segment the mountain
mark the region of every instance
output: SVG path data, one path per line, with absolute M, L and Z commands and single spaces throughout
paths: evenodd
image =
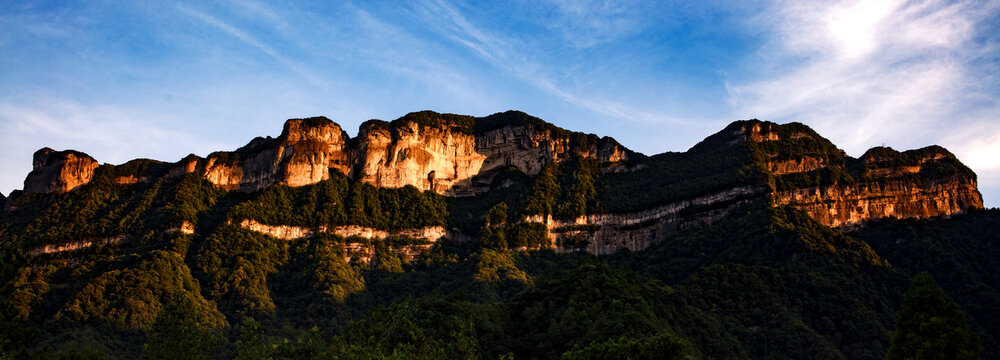
M 887 350 L 894 316 L 910 276 L 928 270 L 966 311 L 987 355 L 1000 353 L 997 296 L 996 210 L 983 210 L 975 174 L 944 148 L 934 146 L 901 152 L 881 146 L 853 159 L 804 124 L 738 120 L 684 152 L 648 156 L 629 150 L 611 138 L 569 131 L 515 110 L 479 118 L 422 111 L 391 121 L 371 120 L 362 124 L 354 139 L 328 118 L 288 119 L 278 137 L 258 137 L 235 151 L 189 156 L 172 163 L 139 158 L 121 165 L 102 164 L 79 151 L 38 150 L 23 190 L 10 193 L 0 214 L 0 244 L 4 248 L 2 333 L 15 340 L 0 344 L 17 357 L 68 355 L 70 350 L 126 358 L 170 346 L 196 348 L 175 334 L 204 333 L 212 356 L 230 359 L 251 350 L 277 356 L 302 357 L 301 351 L 349 357 L 406 354 L 410 357 L 555 358 L 614 348 L 656 348 L 698 358 L 882 358 Z

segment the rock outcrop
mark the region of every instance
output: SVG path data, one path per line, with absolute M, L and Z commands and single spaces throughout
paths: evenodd
M 56 245 L 56 244 L 47 245 L 29 250 L 28 253 L 33 256 L 38 256 L 44 254 L 51 254 L 55 253 L 79 251 L 93 247 L 119 243 L 129 238 L 125 234 L 111 237 L 70 242 Z
M 292 186 L 308 185 L 327 179 L 331 169 L 379 187 L 394 188 L 409 186 L 453 196 L 473 195 L 486 189 L 494 171 L 511 165 L 530 175 L 537 174 L 545 164 L 579 156 L 596 159 L 608 165 L 628 160 L 629 151 L 610 138 L 600 139 L 593 135 L 570 132 L 519 112 L 507 112 L 480 118 L 424 111 L 410 114 L 391 122 L 372 120 L 362 123 L 357 138 L 351 139 L 337 124 L 326 118 L 293 119 L 286 122 L 283 132 L 277 139 L 258 138 L 234 152 L 215 152 L 204 159 L 190 156 L 179 162 L 170 172 L 174 177 L 196 171 L 218 187 L 229 190 L 254 191 L 276 183 Z
M 552 244 L 558 252 L 569 252 L 583 250 L 595 254 L 610 254 L 624 248 L 634 251 L 642 250 L 680 231 L 704 227 L 719 220 L 738 208 L 760 198 L 767 193 L 765 188 L 742 187 L 664 205 L 649 210 L 624 214 L 594 214 L 570 220 L 554 220 L 551 216 L 545 217 L 538 215 L 528 217 L 525 221 L 545 224 Z
M 169 172 L 176 176 L 191 172 L 200 171 L 202 176 L 220 188 L 231 190 L 251 191 L 261 189 L 275 183 L 279 183 L 291 186 L 301 186 L 315 183 L 329 178 L 329 169 L 334 168 L 345 172 L 350 166 L 345 146 L 348 136 L 337 124 L 324 117 L 287 120 L 279 138 L 256 138 L 245 146 L 232 153 L 220 152 L 211 154 L 204 160 L 189 156 L 179 163 Z
M 408 244 L 389 246 L 392 251 L 400 255 L 407 261 L 412 261 L 416 259 L 428 250 L 440 239 L 446 237 L 447 233 L 443 227 L 436 226 L 388 231 L 352 225 L 330 227 L 322 226 L 312 228 L 286 225 L 268 225 L 249 219 L 244 219 L 238 224 L 242 228 L 285 240 L 293 240 L 315 236 L 318 233 L 326 233 L 338 235 L 346 239 L 344 244 L 345 256 L 345 262 L 355 261 L 363 263 L 369 263 L 375 255 L 373 240 L 392 238 L 403 238 L 415 240 Z
M 833 227 L 858 224 L 866 221 L 888 217 L 905 218 L 924 218 L 962 213 L 971 208 L 983 208 L 982 201 L 974 179 L 953 178 L 940 181 L 921 182 L 898 179 L 885 181 L 854 184 L 824 186 L 780 191 L 775 194 L 775 203 L 791 205 L 805 211 L 822 224 Z
M 367 239 L 382 239 L 392 237 L 403 237 L 417 239 L 423 239 L 433 242 L 446 236 L 446 230 L 440 226 L 436 226 L 388 231 L 354 225 L 334 226 L 305 227 L 285 225 L 267 225 L 251 219 L 245 219 L 239 222 L 240 227 L 284 240 L 290 240 L 311 237 L 318 233 L 327 233 L 336 235 L 346 238 L 357 237 Z
M 58 151 L 48 148 L 42 148 L 34 153 L 33 160 L 33 169 L 28 175 L 24 182 L 24 192 L 29 193 L 60 193 L 69 191 L 87 183 L 93 178 L 95 169 L 99 166 L 98 162 L 86 154 L 72 150 Z
M 949 151 L 937 146 L 899 153 L 889 148 L 874 148 L 865 153 L 860 159 L 863 168 L 857 174 L 855 182 L 784 190 L 775 192 L 775 203 L 794 206 L 807 212 L 815 219 L 827 226 L 855 225 L 870 220 L 888 217 L 905 218 L 924 218 L 962 213 L 970 209 L 983 208 L 982 197 L 978 190 L 975 174 L 963 165 Z
M 465 128 L 448 125 L 432 127 L 413 121 L 398 121 L 391 123 L 374 120 L 362 124 L 354 150 L 357 167 L 351 176 L 379 187 L 395 188 L 410 185 L 422 190 L 430 190 L 444 194 L 455 194 L 453 187 L 466 185 L 462 188 L 468 188 L 471 184 L 471 179 L 482 171 L 487 156 L 477 152 L 477 138 Z
M 851 158 L 805 125 L 796 123 L 782 125 L 756 120 L 735 122 L 691 149 L 697 160 L 684 163 L 679 171 L 699 173 L 700 179 L 672 180 L 711 184 L 698 191 L 674 186 L 671 191 L 687 191 L 683 197 L 668 197 L 642 205 L 642 211 L 618 210 L 626 214 L 598 214 L 570 221 L 534 220 L 546 224 L 557 244 L 570 237 L 586 240 L 589 252 L 606 253 L 622 247 L 637 250 L 679 229 L 708 224 L 748 199 L 771 198 L 772 204 L 796 206 L 827 226 L 845 226 L 890 216 L 898 218 L 944 216 L 982 207 L 975 174 L 945 149 L 935 146 L 901 153 L 887 148 L 874 148 L 858 159 Z M 385 189 L 410 186 L 451 196 L 471 196 L 489 191 L 494 176 L 511 166 L 532 177 L 547 164 L 577 158 L 596 159 L 602 174 L 628 172 L 642 175 L 646 157 L 629 151 L 610 138 L 568 131 L 520 112 L 510 111 L 479 118 L 426 111 L 409 114 L 391 122 L 372 120 L 362 124 L 357 137 L 351 139 L 338 124 L 324 117 L 287 120 L 279 137 L 257 138 L 233 152 L 215 152 L 204 158 L 191 155 L 172 165 L 147 161 L 110 167 L 114 182 L 125 186 L 165 176 L 175 177 L 193 173 L 226 190 L 255 191 L 273 184 L 304 186 L 328 179 L 332 170 Z M 25 181 L 25 192 L 62 193 L 91 181 L 99 164 L 88 155 L 70 150 L 59 152 L 46 148 L 34 153 L 34 168 Z M 719 168 L 702 166 L 722 158 L 742 174 L 761 174 L 747 177 L 739 174 L 743 184 L 726 183 Z M 157 168 L 159 172 L 132 174 L 130 168 Z M 674 171 L 661 166 L 660 173 Z M 701 166 L 701 173 L 688 168 Z M 12 208 L 13 193 L 6 207 Z
M 944 148 L 936 146 L 902 152 L 883 147 L 870 149 L 859 159 L 849 158 L 845 153 L 804 125 L 796 123 L 782 125 L 753 120 L 737 122 L 727 128 L 736 136 L 732 144 L 746 144 L 759 162 L 764 163 L 773 179 L 773 200 L 776 205 L 790 205 L 805 211 L 822 224 L 835 227 L 856 225 L 871 220 L 888 217 L 905 218 L 921 218 L 952 215 L 983 206 L 981 195 L 977 189 L 975 174 Z
M 548 162 L 558 162 L 578 156 L 595 159 L 604 164 L 614 164 L 627 160 L 629 151 L 610 138 L 600 139 L 593 135 L 570 132 L 519 112 L 509 112 L 478 118 L 428 112 L 412 113 L 393 122 L 369 121 L 362 125 L 353 151 L 357 168 L 351 176 L 377 186 L 393 188 L 409 185 L 447 195 L 457 196 L 472 195 L 487 190 L 493 173 L 497 170 L 511 166 L 529 175 L 536 175 Z

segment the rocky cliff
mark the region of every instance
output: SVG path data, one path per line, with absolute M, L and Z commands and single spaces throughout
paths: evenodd
M 624 248 L 634 251 L 642 250 L 675 233 L 686 230 L 702 228 L 719 220 L 740 207 L 758 199 L 766 193 L 766 189 L 747 186 L 731 189 L 690 199 L 662 205 L 652 209 L 630 213 L 618 214 L 598 214 L 583 216 L 577 219 L 559 220 L 538 215 L 527 217 L 526 221 L 545 224 L 551 244 L 557 252 L 569 252 L 583 250 L 595 254 L 610 254 Z
M 793 205 L 828 226 L 844 226 L 889 216 L 902 218 L 950 215 L 983 206 L 974 174 L 945 149 L 935 146 L 901 153 L 887 148 L 875 148 L 856 160 L 806 126 L 795 122 L 782 125 L 756 120 L 734 122 L 687 152 L 647 157 L 629 151 L 610 138 L 568 131 L 520 112 L 510 111 L 479 118 L 426 111 L 408 114 L 391 122 L 372 120 L 361 124 L 357 137 L 351 139 L 338 124 L 324 117 L 288 120 L 278 138 L 257 138 L 233 152 L 215 152 L 204 158 L 191 155 L 172 165 L 166 164 L 170 178 L 194 173 L 224 190 L 255 191 L 276 183 L 294 187 L 314 184 L 330 178 L 330 171 L 339 171 L 350 178 L 385 188 L 411 186 L 449 196 L 471 196 L 489 191 L 495 174 L 512 167 L 532 178 L 546 165 L 576 158 L 591 159 L 618 181 L 597 180 L 602 191 L 620 191 L 615 184 L 630 184 L 629 190 L 615 199 L 614 210 L 565 221 L 535 220 L 546 223 L 558 244 L 567 236 L 586 237 L 591 252 L 604 253 L 623 246 L 635 250 L 690 224 L 704 225 L 721 216 L 736 203 L 769 196 L 774 205 Z M 57 152 L 47 148 L 35 152 L 34 168 L 25 181 L 25 192 L 59 193 L 69 191 L 92 180 L 98 164 L 91 156 L 74 151 Z M 148 180 L 151 174 L 127 174 L 129 168 L 149 168 L 145 163 L 119 166 L 114 182 L 125 185 Z M 568 230 L 573 225 L 589 226 L 587 231 Z M 629 177 L 650 177 L 639 182 L 623 179 Z M 708 206 L 711 210 L 693 211 Z M 719 167 L 739 168 L 730 171 Z
M 361 126 L 354 150 L 357 167 L 351 176 L 377 186 L 393 188 L 411 185 L 423 190 L 431 190 L 439 193 L 454 194 L 457 186 L 470 190 L 471 179 L 482 171 L 486 156 L 477 152 L 477 137 L 454 118 L 444 119 L 437 126 L 412 120 L 409 116 L 391 123 L 375 120 L 366 122 Z
M 735 143 L 746 143 L 754 154 L 757 161 L 765 166 L 771 178 L 774 204 L 793 206 L 807 212 L 815 219 L 827 226 L 855 225 L 869 220 L 887 217 L 906 218 L 924 218 L 962 213 L 970 209 L 983 207 L 981 195 L 977 189 L 975 174 L 944 148 L 936 146 L 902 152 L 883 147 L 870 149 L 858 159 L 852 158 L 804 125 L 797 123 L 783 125 L 758 121 L 741 121 L 727 127 L 736 137 Z
M 89 182 L 93 178 L 95 169 L 99 166 L 98 162 L 86 154 L 72 150 L 58 151 L 48 148 L 42 148 L 34 153 L 33 160 L 33 169 L 28 175 L 24 182 L 24 191 L 28 193 L 60 193 L 69 191 Z
M 949 215 L 983 207 L 981 195 L 977 189 L 976 176 L 959 162 L 951 153 L 940 147 L 933 146 L 901 153 L 889 148 L 874 148 L 865 153 L 859 160 L 861 168 L 856 171 L 856 182 L 782 190 L 775 193 L 775 202 L 781 204 L 789 204 L 806 211 L 822 223 L 829 226 L 853 225 L 872 219 L 887 217 L 908 218 L 923 218 Z
M 536 174 L 544 164 L 577 156 L 599 159 L 603 163 L 611 165 L 627 159 L 629 151 L 610 138 L 599 139 L 595 136 L 566 131 L 520 112 L 505 112 L 481 118 L 425 111 L 410 114 L 391 122 L 372 120 L 362 123 L 357 138 L 351 139 L 335 122 L 323 117 L 288 120 L 279 138 L 258 138 L 234 152 L 216 152 L 203 159 L 191 155 L 177 163 L 171 174 L 175 176 L 196 172 L 217 186 L 229 190 L 254 191 L 275 183 L 296 186 L 312 184 L 329 178 L 329 170 L 335 170 L 379 187 L 394 188 L 410 185 L 420 189 L 453 196 L 474 195 L 488 185 L 494 170 L 509 166 L 513 166 L 528 174 Z
M 171 170 L 171 174 L 176 176 L 192 172 L 197 172 L 218 187 L 229 190 L 251 191 L 261 189 L 275 183 L 296 186 L 312 184 L 329 178 L 329 169 L 348 170 L 350 166 L 349 152 L 345 149 L 348 136 L 337 124 L 324 117 L 287 120 L 279 138 L 257 138 L 234 152 L 219 152 L 211 154 L 205 159 L 190 156 L 181 161 Z
M 558 162 L 577 156 L 598 160 L 601 164 L 612 165 L 627 160 L 629 151 L 610 138 L 599 139 L 594 135 L 570 132 L 520 112 L 499 113 L 483 118 L 476 118 L 447 114 L 439 114 L 427 111 L 410 114 L 390 123 L 374 120 L 362 124 L 353 152 L 357 169 L 351 176 L 380 187 L 399 187 L 409 185 L 443 194 L 456 196 L 471 195 L 488 190 L 494 171 L 511 166 L 531 176 L 536 175 L 548 162 Z
M 331 227 L 323 226 L 312 228 L 284 225 L 267 225 L 253 220 L 245 219 L 238 223 L 242 228 L 261 233 L 283 240 L 293 240 L 312 237 L 319 233 L 325 233 L 334 234 L 344 238 L 345 262 L 354 261 L 369 264 L 375 255 L 373 240 L 395 238 L 406 239 L 408 243 L 402 244 L 389 245 L 390 250 L 397 254 L 401 255 L 408 261 L 413 261 L 432 247 L 440 239 L 446 237 L 447 233 L 443 227 L 436 226 L 388 231 L 352 225 Z

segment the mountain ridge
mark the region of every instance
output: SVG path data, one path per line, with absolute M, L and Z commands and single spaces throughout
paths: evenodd
M 640 347 L 668 339 L 697 358 L 882 358 L 887 350 L 895 311 L 910 275 L 928 270 L 961 305 L 982 337 L 986 358 L 997 349 L 995 268 L 997 210 L 981 210 L 974 174 L 945 149 L 934 146 L 903 152 L 877 147 L 854 159 L 804 125 L 745 120 L 733 123 L 684 152 L 645 155 L 629 151 L 614 140 L 568 131 L 519 112 L 484 119 L 419 111 L 391 122 L 371 121 L 353 139 L 327 118 L 290 119 L 277 137 L 258 137 L 234 151 L 186 157 L 175 164 L 140 158 L 120 165 L 101 165 L 79 152 L 40 151 L 33 180 L 41 191 L 13 193 L 0 215 L 0 321 L 0 351 L 20 351 L 51 359 L 74 349 L 88 349 L 114 357 L 137 358 L 147 344 L 157 344 L 169 327 L 186 334 L 215 334 L 222 345 L 211 358 L 232 358 L 251 345 L 272 357 L 303 357 L 303 351 L 321 351 L 334 357 L 364 354 L 415 353 L 442 346 L 432 357 L 497 358 L 511 353 L 520 358 L 549 358 L 631 339 Z M 463 146 L 485 171 L 475 181 L 443 183 L 453 189 L 472 185 L 474 194 L 441 194 L 413 174 L 436 169 L 436 160 L 453 167 L 473 162 L 435 149 L 444 144 Z M 628 156 L 613 162 L 602 161 L 601 143 Z
M 920 218 L 949 215 L 983 207 L 974 173 L 947 150 L 937 145 L 901 152 L 882 147 L 871 148 L 855 160 L 803 123 L 779 124 L 754 119 L 736 121 L 682 153 L 666 153 L 648 156 L 627 149 L 612 138 L 569 131 L 517 110 L 478 117 L 422 111 L 410 113 L 390 122 L 370 119 L 359 126 L 358 136 L 352 138 L 336 123 L 325 117 L 286 120 L 279 137 L 257 137 L 233 152 L 217 151 L 203 158 L 192 154 L 175 163 L 138 159 L 122 165 L 101 165 L 117 175 L 111 181 L 124 185 L 193 173 L 224 190 L 259 191 L 275 183 L 297 188 L 329 179 L 332 172 L 385 189 L 408 186 L 452 197 L 472 196 L 490 191 L 498 174 L 510 167 L 530 177 L 537 177 L 548 165 L 576 161 L 594 161 L 596 185 L 604 187 L 589 199 L 591 207 L 560 218 L 538 208 L 526 220 L 547 225 L 551 240 L 557 244 L 566 236 L 584 236 L 587 243 L 596 244 L 626 235 L 644 239 L 632 244 L 612 243 L 588 248 L 595 253 L 613 252 L 622 247 L 639 250 L 657 238 L 680 229 L 707 225 L 746 201 L 769 201 L 776 205 L 788 204 L 805 211 L 826 226 L 851 226 L 887 217 Z M 46 147 L 35 154 L 33 171 L 25 178 L 25 193 L 63 193 L 88 183 L 99 170 L 96 159 L 75 150 L 57 152 Z M 604 196 L 615 191 L 616 179 L 629 178 L 645 189 L 662 189 L 651 196 Z M 663 174 L 680 169 L 704 174 L 701 178 L 661 180 Z M 605 230 L 554 235 L 561 229 L 576 225 L 601 227 Z M 8 209 L 17 206 L 13 192 L 6 202 Z M 681 191 L 661 187 L 666 184 L 681 186 Z M 677 214 L 695 211 L 693 217 Z M 632 229 L 642 221 L 647 226 Z

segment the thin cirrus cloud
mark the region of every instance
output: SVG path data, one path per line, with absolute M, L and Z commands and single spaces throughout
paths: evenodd
M 644 26 L 643 18 L 647 13 L 649 4 L 638 1 L 582 0 L 551 0 L 547 2 L 555 7 L 555 18 L 548 22 L 550 27 L 560 32 L 566 40 L 578 48 L 587 48 L 602 43 L 614 41 L 641 31 Z
M 581 108 L 619 120 L 637 121 L 650 123 L 668 120 L 680 121 L 663 114 L 652 114 L 648 111 L 640 111 L 612 99 L 596 99 L 580 95 L 565 89 L 552 79 L 548 73 L 552 71 L 552 67 L 529 60 L 525 50 L 537 50 L 516 36 L 507 37 L 495 35 L 471 22 L 454 6 L 443 0 L 423 0 L 415 11 L 433 29 L 444 37 L 464 46 L 499 70 L 507 73 L 549 95 Z M 599 18 L 592 13 L 611 5 L 601 3 L 595 8 L 585 6 L 590 4 L 571 5 L 563 2 L 555 2 L 562 18 L 571 15 L 565 13 L 589 14 L 588 19 Z M 592 45 L 601 39 L 588 40 L 584 46 L 577 41 L 577 36 L 567 35 L 567 39 L 578 46 L 584 47 Z M 603 15 L 604 18 L 614 18 L 616 14 Z M 604 26 L 594 25 L 599 28 Z
M 321 87 L 325 86 L 325 82 L 318 76 L 314 74 L 304 66 L 292 60 L 269 45 L 257 39 L 253 36 L 242 30 L 206 13 L 181 4 L 176 4 L 177 10 L 186 15 L 203 23 L 218 29 L 244 43 L 253 47 L 270 56 L 297 74 L 304 80 L 317 87 Z M 243 2 L 244 6 L 257 13 L 268 13 L 259 6 L 251 6 L 252 3 Z M 274 16 L 269 16 L 265 18 L 273 23 L 284 24 L 280 19 Z

